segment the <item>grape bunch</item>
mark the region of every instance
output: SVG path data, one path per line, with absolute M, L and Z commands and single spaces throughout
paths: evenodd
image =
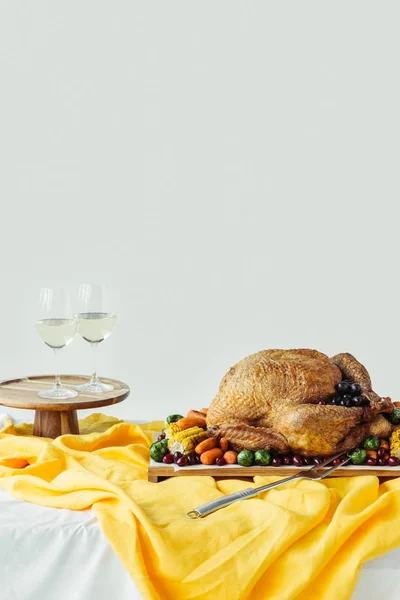
M 331 404 L 339 406 L 352 407 L 358 407 L 369 404 L 369 401 L 365 397 L 361 395 L 361 386 L 357 383 L 352 383 L 348 381 L 344 380 L 336 384 L 336 389 L 337 395 L 331 400 Z

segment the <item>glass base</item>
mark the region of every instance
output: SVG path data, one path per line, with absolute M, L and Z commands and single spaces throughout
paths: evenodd
M 114 386 L 107 384 L 102 383 L 100 380 L 98 380 L 94 382 L 88 382 L 87 384 L 83 384 L 75 387 L 80 392 L 87 392 L 94 393 L 109 392 L 113 390 L 114 390 Z
M 62 387 L 56 387 L 49 390 L 44 390 L 39 392 L 38 395 L 39 397 L 49 399 L 66 399 L 75 397 L 79 394 L 75 391 Z

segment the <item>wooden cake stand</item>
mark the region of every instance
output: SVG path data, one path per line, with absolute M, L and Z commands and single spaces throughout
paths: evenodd
M 124 383 L 116 380 L 101 378 L 103 382 L 114 386 L 114 390 L 110 392 L 95 393 L 81 392 L 74 398 L 57 400 L 38 397 L 38 391 L 51 388 L 54 384 L 54 375 L 47 376 L 36 376 L 5 381 L 0 383 L 0 404 L 8 407 L 35 410 L 35 416 L 33 434 L 37 436 L 52 438 L 68 433 L 79 434 L 77 410 L 101 407 L 115 404 L 124 400 L 130 393 L 129 387 Z M 74 375 L 61 375 L 62 386 L 73 388 L 89 381 L 89 377 Z

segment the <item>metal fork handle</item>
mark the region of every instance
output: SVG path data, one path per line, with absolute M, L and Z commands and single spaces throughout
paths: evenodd
M 205 504 L 198 506 L 187 513 L 186 516 L 191 519 L 195 519 L 202 518 L 210 514 L 235 502 L 248 498 L 254 497 L 266 491 L 303 476 L 297 474 L 281 480 L 256 488 L 247 488 L 234 493 L 211 501 Z

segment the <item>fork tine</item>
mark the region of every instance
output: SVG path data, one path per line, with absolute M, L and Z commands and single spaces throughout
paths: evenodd
M 334 471 L 349 462 L 350 458 L 348 457 L 342 461 L 337 465 L 335 465 L 326 471 L 321 475 L 321 479 L 322 479 L 326 477 Z
M 338 457 L 342 456 L 343 452 L 342 452 L 328 458 L 323 462 L 319 464 L 314 465 L 309 471 L 318 469 L 324 467 L 337 458 L 340 458 Z

